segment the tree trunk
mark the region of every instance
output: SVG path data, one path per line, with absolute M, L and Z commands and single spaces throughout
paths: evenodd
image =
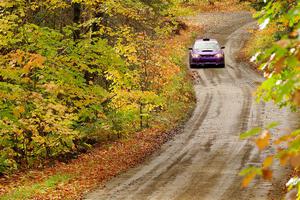
M 79 24 L 80 23 L 81 11 L 81 4 L 79 3 L 73 3 L 73 21 L 75 24 Z M 80 39 L 80 30 L 78 26 L 75 31 L 74 29 L 73 36 L 75 42 L 77 40 Z

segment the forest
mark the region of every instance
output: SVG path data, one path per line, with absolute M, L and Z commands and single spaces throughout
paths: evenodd
M 1 66 L 0 71 L 0 173 L 5 173 L 23 167 L 38 166 L 47 160 L 67 158 L 79 152 L 83 152 L 99 141 L 108 140 L 114 140 L 134 133 L 139 130 L 158 124 L 168 124 L 166 113 L 171 113 L 180 108 L 184 104 L 192 99 L 191 84 L 183 80 L 187 78 L 186 72 L 161 55 L 155 54 L 161 43 L 156 42 L 176 33 L 185 26 L 175 18 L 182 12 L 186 12 L 179 5 L 193 2 L 178 0 L 165 1 L 157 0 L 150 1 L 136 0 L 119 1 L 115 0 L 67 0 L 63 1 L 51 0 L 6 0 L 0 2 L 0 62 Z

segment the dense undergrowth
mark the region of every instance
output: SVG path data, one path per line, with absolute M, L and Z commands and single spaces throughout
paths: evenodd
M 0 2 L 0 151 L 0 175 L 26 167 L 38 167 L 57 159 L 64 160 L 88 149 L 94 144 L 100 141 L 111 140 L 129 136 L 144 128 L 162 126 L 171 122 L 167 116 L 179 114 L 185 105 L 193 101 L 192 84 L 187 80 L 185 66 L 178 66 L 176 54 L 170 59 L 156 52 L 164 45 L 162 41 L 178 32 L 186 26 L 176 18 L 189 11 L 189 6 L 193 6 L 197 1 L 176 0 L 168 1 L 155 0 L 151 1 L 135 0 L 122 1 L 116 0 L 75 0 L 69 1 L 39 0 L 35 1 L 17 0 L 5 0 Z

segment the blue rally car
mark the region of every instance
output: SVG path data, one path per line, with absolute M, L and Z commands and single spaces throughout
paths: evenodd
M 223 49 L 226 47 L 220 47 L 220 46 L 217 40 L 213 39 L 203 38 L 205 39 L 197 39 L 194 44 L 193 48 L 190 48 L 189 57 L 189 63 L 191 68 L 198 67 L 196 66 L 212 65 L 221 67 L 225 67 L 225 57 Z

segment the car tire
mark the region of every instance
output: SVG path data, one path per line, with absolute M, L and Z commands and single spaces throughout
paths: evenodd
M 219 67 L 221 68 L 225 68 L 225 64 L 220 64 Z
M 190 68 L 196 68 L 196 65 L 194 64 L 190 64 Z

